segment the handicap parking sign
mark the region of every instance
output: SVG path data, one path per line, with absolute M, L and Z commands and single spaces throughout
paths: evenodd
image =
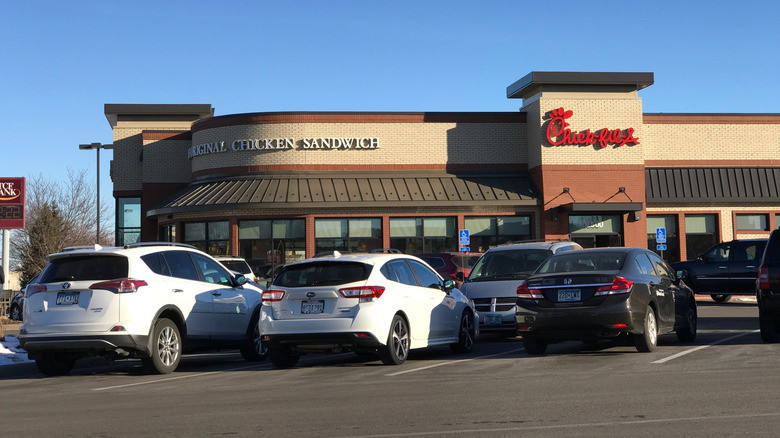
M 656 228 L 656 243 L 661 244 L 666 243 L 666 231 L 664 227 L 658 227 L 660 228 Z
M 459 245 L 462 246 L 466 246 L 470 244 L 470 234 L 468 229 L 463 229 L 459 230 Z

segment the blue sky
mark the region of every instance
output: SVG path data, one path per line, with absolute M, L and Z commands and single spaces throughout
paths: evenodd
M 699 113 L 780 113 L 780 33 L 776 32 L 780 1 L 532 1 L 229 1 L 24 1 L 5 2 L 0 17 L 0 118 L 2 125 L 0 147 L 0 176 L 44 177 L 63 182 L 68 169 L 86 170 L 94 182 L 95 152 L 78 150 L 78 143 L 112 143 L 112 132 L 102 110 L 105 103 L 211 104 L 219 115 L 249 112 L 311 111 L 517 111 L 522 101 L 506 99 L 506 87 L 531 71 L 603 71 L 654 72 L 655 84 L 641 92 L 644 112 Z M 101 196 L 113 205 L 109 175 L 110 151 L 101 153 Z

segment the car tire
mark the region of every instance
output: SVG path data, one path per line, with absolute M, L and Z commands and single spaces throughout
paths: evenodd
M 676 331 L 676 334 L 679 340 L 683 342 L 691 342 L 695 340 L 697 332 L 697 309 L 694 301 L 688 303 L 689 304 L 685 314 L 686 318 L 686 327 Z
M 399 315 L 395 315 L 392 321 L 386 345 L 380 349 L 380 359 L 386 365 L 399 365 L 405 362 L 409 354 L 410 342 L 410 338 L 408 325 L 403 317 Z
M 721 303 L 728 302 L 732 297 L 731 295 L 719 294 L 712 294 L 711 297 L 713 301 Z
M 73 368 L 77 359 L 75 356 L 55 353 L 48 353 L 36 360 L 36 365 L 40 372 L 48 376 L 60 376 L 68 374 Z
M 776 343 L 779 337 L 778 334 L 778 327 L 776 322 L 764 312 L 761 306 L 759 306 L 759 322 L 760 334 L 761 338 L 764 343 Z
M 20 306 L 16 304 L 13 304 L 9 312 L 9 315 L 10 319 L 17 321 L 21 321 L 22 319 L 22 314 Z
M 286 348 L 269 348 L 269 358 L 273 365 L 278 368 L 289 368 L 293 367 L 298 362 L 299 356 L 292 353 L 290 349 Z
M 182 342 L 179 330 L 176 324 L 171 319 L 163 318 L 158 320 L 155 324 L 153 332 L 151 349 L 149 358 L 144 358 L 143 363 L 147 371 L 162 374 L 167 374 L 173 372 L 178 366 L 181 359 L 182 347 Z
M 470 353 L 473 347 L 476 333 L 476 330 L 474 320 L 474 315 L 468 310 L 465 309 L 461 317 L 458 338 L 459 336 L 458 342 L 450 345 L 451 350 L 456 353 L 463 354 Z
M 245 345 L 239 349 L 244 360 L 252 362 L 265 359 L 268 355 L 268 349 L 261 341 L 261 336 L 258 323 L 259 321 L 259 311 L 252 316 L 247 332 L 247 339 Z
M 657 322 L 653 308 L 649 305 L 646 310 L 643 326 L 643 333 L 633 335 L 636 348 L 639 352 L 651 352 L 655 350 L 657 346 L 658 330 Z
M 547 349 L 548 343 L 544 341 L 537 339 L 533 337 L 523 337 L 523 345 L 526 352 L 530 355 L 541 355 L 545 353 Z

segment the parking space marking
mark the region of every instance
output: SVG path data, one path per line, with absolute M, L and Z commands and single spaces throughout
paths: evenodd
M 664 363 L 683 356 L 715 345 L 721 344 L 734 339 L 750 334 L 759 332 L 761 330 L 755 330 L 748 332 L 743 332 L 733 336 L 718 340 L 709 344 L 700 346 L 687 350 L 677 353 L 666 358 L 657 360 L 651 363 L 656 364 Z
M 483 359 L 500 356 L 525 350 L 521 348 L 519 349 L 511 350 L 495 354 L 484 356 L 480 356 L 472 358 L 449 361 L 422 367 L 397 372 L 384 375 L 387 377 L 391 377 L 405 374 L 429 369 L 447 365 L 461 363 L 478 359 Z
M 219 373 L 237 371 L 261 367 L 263 365 L 250 365 L 252 366 L 247 366 L 222 370 L 179 376 L 172 377 L 148 381 L 131 383 L 127 384 L 96 388 L 92 388 L 93 391 L 101 391 L 131 387 L 152 384 L 197 377 L 201 377 Z

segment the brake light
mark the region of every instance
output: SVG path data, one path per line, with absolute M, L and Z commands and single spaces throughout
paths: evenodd
M 594 296 L 614 295 L 619 294 L 625 294 L 630 293 L 633 287 L 634 282 L 623 277 L 617 276 L 613 279 L 612 285 L 601 286 L 597 288 Z
M 529 299 L 543 299 L 544 297 L 540 289 L 530 289 L 528 286 L 527 281 L 523 281 L 517 288 L 517 294 L 518 298 Z
M 765 264 L 760 267 L 758 273 L 758 289 L 770 289 L 769 274 L 769 266 Z
M 358 298 L 360 302 L 369 302 L 374 301 L 381 297 L 386 288 L 382 286 L 364 286 L 362 287 L 345 288 L 339 289 L 339 293 L 346 298 Z
M 280 301 L 284 297 L 285 293 L 284 291 L 274 290 L 267 290 L 262 292 L 262 302 L 275 302 Z
M 89 288 L 92 289 L 101 289 L 108 290 L 114 293 L 128 293 L 137 292 L 138 288 L 149 284 L 143 280 L 116 280 L 114 281 L 106 281 L 92 284 Z
M 45 292 L 48 288 L 44 285 L 36 284 L 32 285 L 28 285 L 25 290 L 25 297 L 29 297 L 34 294 L 41 292 Z

